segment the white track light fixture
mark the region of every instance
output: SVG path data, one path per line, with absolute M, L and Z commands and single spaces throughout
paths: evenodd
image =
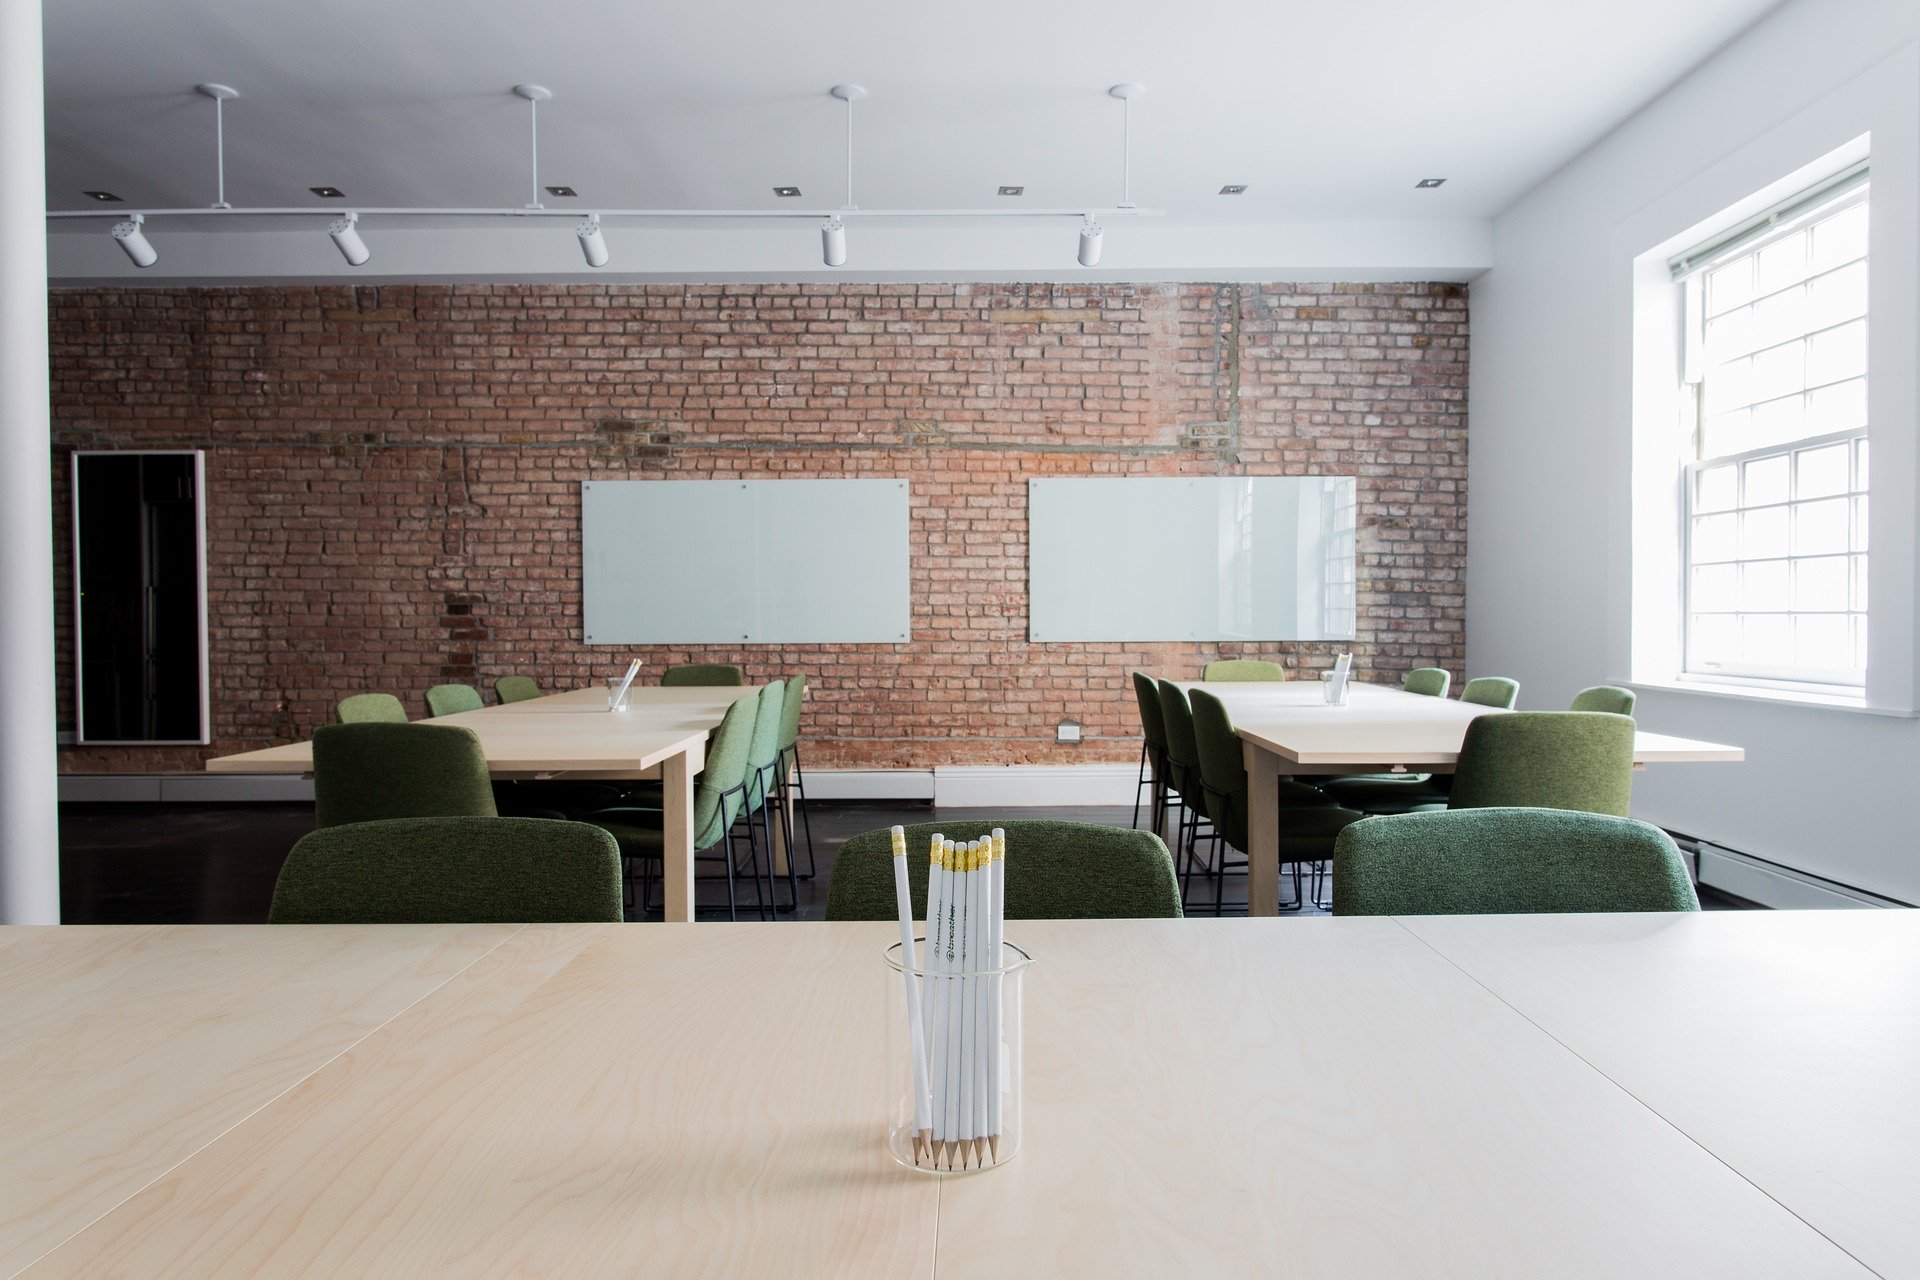
M 136 213 L 131 219 L 117 222 L 110 233 L 136 267 L 143 268 L 152 266 L 157 260 L 157 253 L 142 231 L 144 216 Z
M 358 212 L 354 212 L 331 222 L 328 227 L 328 232 L 344 258 L 350 265 L 357 266 L 364 265 L 370 258 L 370 250 L 357 231 Z
M 821 228 L 823 260 L 826 266 L 835 267 L 843 266 L 847 260 L 845 223 L 837 216 L 829 216 L 823 221 Z
M 1093 267 L 1099 264 L 1103 245 L 1103 229 L 1099 223 L 1089 218 L 1083 224 L 1079 233 L 1077 260 L 1084 267 Z
M 605 266 L 609 260 L 609 254 L 597 213 L 584 219 L 575 228 L 582 251 L 589 266 L 596 268 Z
M 844 83 L 833 85 L 829 95 L 846 103 L 846 194 L 842 212 L 856 212 L 858 207 L 854 199 L 854 104 L 867 96 L 867 91 L 858 84 Z M 822 224 L 823 263 L 831 267 L 843 266 L 846 260 L 846 238 L 844 221 L 838 215 L 829 215 Z

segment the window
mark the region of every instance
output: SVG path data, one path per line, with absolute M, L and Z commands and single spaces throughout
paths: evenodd
M 1867 657 L 1867 226 L 1870 190 L 1863 164 L 1671 261 L 1684 310 L 1682 375 L 1684 668 L 1690 677 L 1817 686 L 1864 686 Z

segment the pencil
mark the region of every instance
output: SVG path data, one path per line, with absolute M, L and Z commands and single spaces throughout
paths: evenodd
M 907 862 L 907 850 L 904 826 L 895 825 L 891 831 L 897 910 L 904 964 L 903 975 L 908 1015 L 908 1030 L 914 1092 L 914 1133 L 913 1146 L 916 1164 L 920 1159 L 923 1140 L 930 1129 L 930 1109 L 925 1035 L 919 988 L 913 969 L 917 968 L 914 944 L 913 917 Z

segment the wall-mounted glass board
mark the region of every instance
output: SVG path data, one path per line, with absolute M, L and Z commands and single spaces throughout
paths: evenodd
M 1033 642 L 1352 640 L 1355 627 L 1356 482 L 1351 477 L 1038 478 L 1029 482 L 1029 627 Z
M 75 623 L 76 740 L 83 743 L 204 743 L 209 742 L 203 455 L 200 451 L 124 452 L 77 451 L 71 457 Z
M 910 639 L 909 490 L 905 479 L 795 479 L 791 480 L 589 481 L 582 484 L 583 634 L 589 644 L 904 643 Z

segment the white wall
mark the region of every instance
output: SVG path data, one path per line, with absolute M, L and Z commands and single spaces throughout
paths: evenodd
M 1556 708 L 1584 684 L 1627 681 L 1630 671 L 1633 258 L 1870 131 L 1874 170 L 1872 327 L 1873 553 L 1875 700 L 1912 707 L 1915 597 L 1916 369 L 1920 337 L 1920 4 L 1859 0 L 1791 0 L 1496 219 L 1492 269 L 1473 285 L 1468 646 L 1471 672 L 1518 677 L 1524 708 Z M 1744 745 L 1746 764 L 1655 767 L 1636 781 L 1637 816 L 1794 867 L 1910 902 L 1920 899 L 1920 721 L 1904 716 L 1642 687 L 1639 718 L 1646 728 Z

